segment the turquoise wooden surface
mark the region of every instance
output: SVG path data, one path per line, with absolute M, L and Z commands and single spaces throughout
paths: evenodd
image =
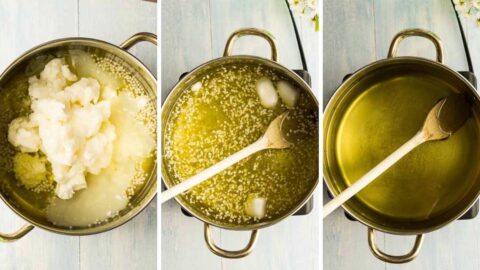
M 25 51 L 36 45 L 53 39 L 76 36 L 92 37 L 118 44 L 137 32 L 143 31 L 156 32 L 156 4 L 137 0 L 120 1 L 112 0 L 95 1 L 91 0 L 59 0 L 53 1 L 5 0 L 0 3 L 0 72 Z M 128 223 L 114 230 L 102 234 L 84 237 L 61 236 L 37 228 L 18 242 L 0 244 L 0 269 L 5 270 L 35 270 L 118 269 L 156 269 L 157 208 L 155 200 L 138 216 Z M 4 204 L 0 202 L 0 231 L 4 232 L 13 231 L 24 223 Z M 149 44 L 141 44 L 130 51 L 139 58 L 156 74 L 156 47 Z
M 302 67 L 300 61 L 292 27 L 284 1 L 274 0 L 257 1 L 253 0 L 242 1 L 230 0 L 217 1 L 199 0 L 162 0 L 162 99 L 166 97 L 182 73 L 190 70 L 202 63 L 222 55 L 226 40 L 233 31 L 245 27 L 257 27 L 267 29 L 276 37 L 279 47 L 279 62 L 293 69 Z M 252 254 L 242 259 L 223 259 L 212 254 L 206 247 L 203 237 L 203 224 L 197 220 L 183 215 L 178 204 L 172 200 L 162 205 L 162 270 L 185 270 L 189 269 L 208 270 L 214 269 L 242 270 L 247 269 L 264 270 L 319 269 L 318 250 L 319 236 L 319 200 L 311 215 L 300 217 L 291 217 L 272 227 L 261 230 L 257 244 Z M 312 78 L 315 92 L 319 93 L 318 35 L 307 21 L 297 20 Z M 249 236 L 248 232 L 236 232 L 214 229 L 214 238 L 221 247 L 229 249 L 237 249 L 246 244 Z M 255 38 L 241 38 L 235 48 L 235 54 L 246 53 L 269 57 L 271 52 L 263 40 Z M 317 191 L 316 198 L 320 195 Z
M 329 0 L 324 2 L 324 105 L 328 101 L 345 74 L 353 72 L 357 69 L 375 60 L 385 58 L 392 37 L 403 28 L 417 27 L 429 29 L 438 34 L 444 43 L 446 65 L 456 70 L 467 70 L 466 62 L 459 32 L 449 0 L 387 0 Z M 374 269 L 427 269 L 444 270 L 458 269 L 467 270 L 480 269 L 480 258 L 477 254 L 480 244 L 480 217 L 467 221 L 458 221 L 432 233 L 426 235 L 424 244 L 419 256 L 412 262 L 402 265 L 386 264 L 373 257 L 369 250 L 367 242 L 367 228 L 358 223 L 346 220 L 341 210 L 337 210 L 334 214 L 325 219 L 323 227 L 324 251 L 324 270 Z M 408 252 L 413 243 L 413 237 L 402 237 L 377 233 L 378 243 L 382 250 L 396 255 Z M 433 47 L 428 41 L 417 38 L 405 40 L 398 54 L 422 56 L 430 58 L 434 58 Z M 480 28 L 472 23 L 464 20 L 470 48 L 476 72 L 480 75 Z

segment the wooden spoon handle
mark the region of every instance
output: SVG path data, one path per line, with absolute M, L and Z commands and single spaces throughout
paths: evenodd
M 422 132 L 418 132 L 415 136 L 408 141 L 399 148 L 376 166 L 364 175 L 353 184 L 342 192 L 323 207 L 323 218 L 324 218 L 369 184 L 393 165 L 412 150 L 419 145 L 426 141 Z
M 260 139 L 248 146 L 206 169 L 174 186 L 165 191 L 161 193 L 161 203 L 163 203 L 187 190 L 199 184 L 213 176 L 219 173 L 240 161 L 245 158 L 257 152 L 266 148 L 266 141 L 264 137 L 261 137 Z

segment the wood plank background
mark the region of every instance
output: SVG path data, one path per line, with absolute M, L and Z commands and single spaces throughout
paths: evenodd
M 58 38 L 77 36 L 98 38 L 114 44 L 118 44 L 134 34 L 141 31 L 156 32 L 156 4 L 137 0 L 104 0 L 100 1 L 90 0 L 55 0 L 41 1 L 19 0 L 2 0 L 0 6 L 0 72 L 25 51 L 36 45 Z M 112 231 L 97 235 L 83 237 L 61 236 L 37 228 L 18 242 L 0 244 L 0 270 L 35 270 L 118 269 L 139 269 L 143 270 L 156 269 L 157 208 L 155 200 L 138 216 L 126 224 Z M 25 223 L 2 203 L 0 203 L 0 231 L 5 232 L 13 231 Z M 152 72 L 156 73 L 156 47 L 149 44 L 141 44 L 130 51 L 142 60 Z
M 373 61 L 385 58 L 391 40 L 396 33 L 406 28 L 417 27 L 431 30 L 439 35 L 444 44 L 446 65 L 456 70 L 468 70 L 458 28 L 451 5 L 449 0 L 325 0 L 324 5 L 324 95 L 324 106 L 340 83 L 344 75 L 352 72 Z M 423 270 L 427 269 L 444 270 L 458 269 L 467 270 L 480 269 L 480 259 L 478 252 L 480 245 L 480 216 L 473 220 L 455 222 L 442 229 L 426 235 L 424 244 L 419 256 L 412 262 L 402 265 L 386 264 L 373 257 L 369 250 L 367 242 L 367 228 L 358 223 L 346 220 L 340 209 L 323 221 L 324 270 L 370 269 Z M 377 235 L 379 246 L 388 253 L 401 254 L 406 253 L 412 246 L 414 237 L 403 237 L 380 234 Z M 480 72 L 480 28 L 468 20 L 463 20 L 477 76 Z M 422 56 L 430 58 L 434 57 L 433 45 L 423 39 L 413 38 L 403 43 L 398 54 Z M 328 200 L 324 192 L 324 203 Z
M 267 29 L 276 37 L 279 47 L 279 62 L 292 69 L 299 69 L 301 65 L 292 27 L 284 1 L 276 0 L 224 0 L 220 1 L 204 0 L 162 0 L 162 100 L 166 97 L 182 73 L 188 71 L 209 60 L 221 56 L 228 36 L 235 30 L 245 27 L 257 27 Z M 184 216 L 176 202 L 172 201 L 162 204 L 162 270 L 185 270 L 189 269 L 208 270 L 222 269 L 283 270 L 300 269 L 304 270 L 319 269 L 318 250 L 319 236 L 319 202 L 309 216 L 291 217 L 272 227 L 261 230 L 257 244 L 252 254 L 242 259 L 223 259 L 212 254 L 206 247 L 203 237 L 203 224 L 195 219 Z M 313 89 L 318 92 L 319 81 L 318 40 L 313 25 L 306 21 L 297 19 L 313 83 Z M 247 241 L 250 234 L 243 232 L 234 232 L 214 229 L 214 237 L 221 247 L 229 249 L 241 248 Z M 235 53 L 252 54 L 269 57 L 270 53 L 267 45 L 259 38 L 241 38 L 235 48 Z

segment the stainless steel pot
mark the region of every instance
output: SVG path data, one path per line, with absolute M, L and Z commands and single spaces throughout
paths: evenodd
M 138 43 L 143 41 L 147 41 L 156 45 L 157 41 L 156 35 L 149 33 L 139 33 L 134 35 L 118 46 L 112 44 L 104 41 L 87 38 L 68 38 L 50 41 L 31 49 L 18 58 L 11 64 L 7 68 L 0 76 L 0 90 L 9 78 L 18 72 L 23 72 L 28 61 L 36 57 L 61 50 L 76 49 L 111 55 L 118 62 L 134 74 L 139 80 L 150 98 L 156 100 L 156 77 L 139 60 L 127 51 Z M 44 218 L 31 214 L 17 204 L 4 192 L 0 191 L 0 197 L 16 214 L 24 219 L 28 223 L 13 233 L 0 233 L 0 242 L 9 242 L 17 240 L 24 236 L 33 229 L 37 227 L 56 233 L 70 235 L 89 235 L 107 231 L 123 224 L 130 220 L 143 210 L 156 195 L 157 178 L 155 165 L 152 170 L 147 181 L 132 201 L 130 202 L 132 206 L 124 210 L 119 216 L 108 223 L 96 226 L 69 229 L 64 227 L 56 226 L 51 223 Z M 0 179 L 0 181 L 6 181 L 6 179 Z
M 164 140 L 164 133 L 168 119 L 177 100 L 187 88 L 192 83 L 215 67 L 222 66 L 228 63 L 253 63 L 265 66 L 284 75 L 296 83 L 315 101 L 318 107 L 318 103 L 309 85 L 296 74 L 287 68 L 277 63 L 278 55 L 276 42 L 273 36 L 267 32 L 263 30 L 252 28 L 238 30 L 231 35 L 226 44 L 223 57 L 212 60 L 197 67 L 193 70 L 176 84 L 165 101 L 162 108 L 162 143 Z M 240 226 L 236 224 L 222 224 L 203 214 L 190 204 L 181 196 L 176 197 L 177 202 L 192 215 L 204 222 L 204 235 L 207 246 L 214 254 L 227 258 L 240 258 L 246 256 L 251 253 L 258 236 L 258 230 L 262 228 L 270 226 L 280 221 L 294 213 L 305 204 L 312 195 L 316 185 L 316 183 L 305 198 L 293 209 L 285 215 L 272 221 L 244 226 Z M 233 251 L 222 249 L 215 244 L 211 236 L 211 225 L 228 230 L 250 230 L 251 234 L 250 239 L 246 247 L 240 250 Z M 268 42 L 271 48 L 271 60 L 259 57 L 247 55 L 232 55 L 233 47 L 236 40 L 240 37 L 250 35 L 261 37 Z M 162 148 L 162 174 L 163 180 L 167 188 L 173 185 L 172 177 L 167 174 L 166 165 L 169 161 L 164 158 L 164 151 Z
M 403 263 L 413 260 L 419 253 L 425 233 L 438 229 L 457 219 L 471 207 L 480 194 L 480 178 L 472 172 L 478 171 L 479 165 L 474 157 L 467 167 L 473 174 L 454 179 L 447 178 L 458 177 L 459 172 L 453 173 L 437 164 L 427 162 L 419 158 L 417 162 L 423 162 L 423 167 L 407 168 L 402 172 L 396 171 L 381 177 L 378 181 L 391 181 L 387 184 L 395 185 L 391 180 L 402 181 L 403 188 L 398 188 L 398 194 L 378 194 L 386 191 L 386 188 L 374 187 L 362 195 L 357 195 L 344 204 L 343 208 L 356 219 L 368 227 L 368 241 L 371 251 L 377 258 L 390 263 Z M 418 88 L 416 93 L 438 87 L 464 93 L 471 99 L 473 116 L 467 128 L 471 130 L 478 130 L 479 124 L 478 118 L 480 109 L 479 97 L 474 86 L 460 74 L 443 64 L 443 50 L 441 41 L 434 33 L 420 29 L 408 29 L 397 34 L 392 40 L 387 58 L 370 64 L 357 71 L 340 86 L 327 105 L 324 116 L 323 133 L 324 159 L 323 163 L 325 182 L 330 192 L 335 196 L 351 184 L 345 175 L 346 163 L 340 161 L 340 145 L 349 142 L 338 140 L 341 123 L 363 99 L 368 94 L 367 90 L 375 87 L 385 93 L 403 87 Z M 428 196 L 432 196 L 437 191 L 425 189 L 420 179 L 408 179 L 411 169 L 431 176 L 432 170 L 443 170 L 446 176 L 434 176 L 447 179 L 446 184 L 455 198 L 443 207 L 445 211 L 423 217 L 414 216 L 412 213 L 424 206 L 421 198 L 407 195 L 417 192 L 425 196 L 425 204 Z M 375 243 L 374 230 L 401 235 L 417 235 L 412 250 L 404 255 L 396 256 L 387 254 L 379 249 Z M 402 40 L 410 36 L 424 37 L 434 44 L 437 55 L 435 61 L 417 57 L 397 56 L 397 49 Z M 350 161 L 360 170 L 366 164 L 371 167 L 380 156 L 376 149 L 367 148 L 379 138 L 372 136 L 363 141 L 365 145 L 362 157 L 352 155 Z M 419 118 L 410 118 L 417 122 L 407 134 L 388 133 L 393 130 L 399 130 L 394 123 L 380 123 L 373 127 L 375 134 L 386 134 L 397 139 L 396 144 L 415 133 L 415 129 L 420 128 L 425 115 L 418 115 Z M 373 108 L 365 109 L 358 119 L 358 126 L 363 125 L 372 119 L 372 112 L 383 112 L 384 108 Z M 475 139 L 464 144 L 473 153 L 479 150 Z M 390 100 L 392 110 L 405 105 L 406 104 L 395 104 L 395 100 Z M 390 212 L 375 202 L 384 202 L 389 205 Z M 415 82 L 404 79 L 408 76 L 419 77 Z M 399 111 L 398 117 L 403 117 L 411 112 Z M 406 207 L 413 198 L 419 204 Z M 362 134 L 350 134 L 352 140 Z M 384 141 L 384 148 L 390 147 L 389 141 Z M 409 189 L 413 184 L 419 189 L 414 191 Z M 410 102 L 425 102 L 419 98 Z M 425 181 L 436 181 L 425 176 Z M 427 151 L 423 148 L 415 151 Z M 430 145 L 430 149 L 438 146 Z M 445 201 L 437 202 L 441 205 Z

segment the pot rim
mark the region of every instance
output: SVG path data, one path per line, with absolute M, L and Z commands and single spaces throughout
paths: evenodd
M 63 235 L 76 236 L 93 235 L 109 231 L 118 227 L 126 223 L 131 220 L 146 208 L 153 200 L 156 196 L 157 184 L 157 163 L 155 160 L 149 180 L 153 182 L 151 187 L 146 193 L 145 197 L 140 204 L 131 208 L 128 212 L 114 220 L 107 223 L 89 228 L 73 229 L 48 226 L 35 221 L 25 215 L 8 202 L 2 193 L 0 193 L 0 198 L 15 214 L 34 226 L 44 230 Z M 156 87 L 156 77 L 139 59 L 126 50 L 117 45 L 98 39 L 83 37 L 66 37 L 45 42 L 31 48 L 23 53 L 7 66 L 4 71 L 0 74 L 0 81 L 18 65 L 39 51 L 45 49 L 51 49 L 65 45 L 83 45 L 104 50 L 108 48 L 114 49 L 110 53 L 114 54 L 129 62 L 135 63 L 136 67 L 140 67 L 144 74 L 148 76 L 147 80 L 153 82 Z M 156 91 L 151 91 L 155 98 L 157 97 Z
M 480 101 L 480 96 L 473 85 L 469 81 L 456 71 L 445 65 L 439 62 L 428 59 L 427 58 L 411 56 L 396 56 L 391 58 L 387 58 L 375 61 L 358 69 L 349 77 L 336 88 L 336 90 L 327 103 L 324 110 L 324 117 L 328 111 L 333 110 L 332 106 L 336 99 L 342 94 L 339 90 L 345 85 L 353 80 L 356 80 L 360 73 L 369 72 L 369 70 L 385 63 L 390 64 L 396 64 L 396 62 L 403 62 L 407 61 L 411 64 L 418 64 L 423 63 L 429 65 L 433 65 L 446 71 L 453 75 L 468 87 L 469 91 Z M 480 195 L 480 189 L 479 189 L 474 199 L 466 206 L 464 210 L 455 215 L 451 218 L 438 225 L 415 231 L 388 230 L 387 228 L 379 226 L 362 218 L 362 216 L 358 215 L 344 204 L 341 205 L 342 209 L 353 217 L 359 222 L 369 228 L 386 233 L 398 235 L 415 235 L 427 233 L 437 230 L 447 225 L 453 221 L 456 220 L 468 211 L 478 199 Z M 323 157 L 324 155 L 323 164 L 323 180 L 329 192 L 333 195 L 334 193 L 332 188 L 327 180 L 330 176 L 325 169 L 326 165 L 326 148 L 325 145 L 323 147 Z M 323 145 L 326 142 L 323 139 Z M 325 125 L 325 118 L 323 122 Z
M 262 63 L 267 63 L 267 65 L 272 65 L 284 72 L 290 78 L 295 80 L 302 88 L 307 90 L 310 95 L 313 99 L 319 111 L 319 103 L 311 87 L 298 75 L 289 69 L 275 61 L 258 56 L 248 55 L 230 55 L 228 56 L 224 56 L 213 59 L 199 65 L 192 69 L 187 75 L 182 78 L 175 84 L 170 92 L 162 103 L 162 108 L 161 112 L 163 116 L 164 109 L 163 105 L 171 101 L 174 92 L 180 91 L 183 92 L 185 88 L 175 91 L 180 84 L 186 81 L 194 74 L 207 66 L 232 59 L 255 61 L 258 61 Z M 278 223 L 296 212 L 307 203 L 307 202 L 313 195 L 319 183 L 319 177 L 318 175 L 313 186 L 305 198 L 292 210 L 288 213 L 271 221 L 266 221 L 250 225 L 238 226 L 229 226 L 225 224 L 218 224 L 200 216 L 190 210 L 191 207 L 178 198 L 179 196 L 175 197 L 176 202 L 182 207 L 191 215 L 201 221 L 210 225 L 227 230 L 238 231 L 247 231 L 256 230 L 268 227 Z M 163 146 L 162 148 L 162 158 L 161 167 L 162 165 L 161 175 L 162 181 L 167 189 L 171 187 L 169 185 L 165 180 L 164 173 L 165 169 L 163 154 Z M 162 122 L 161 142 L 163 142 L 163 120 Z M 168 117 L 171 116 L 169 112 Z

